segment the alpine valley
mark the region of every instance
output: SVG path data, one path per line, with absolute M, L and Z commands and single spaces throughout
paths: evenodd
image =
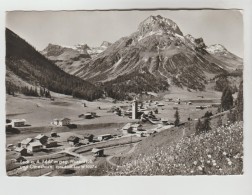
M 51 64 L 55 64 L 61 69 L 67 73 L 79 78 L 103 90 L 104 95 L 117 99 L 122 99 L 128 96 L 129 93 L 139 93 L 149 91 L 153 92 L 166 91 L 176 88 L 188 91 L 204 91 L 208 82 L 212 80 L 224 79 L 226 83 L 237 79 L 237 75 L 233 76 L 229 76 L 235 72 L 239 75 L 238 80 L 240 80 L 243 67 L 243 59 L 230 52 L 223 46 L 219 44 L 207 46 L 204 42 L 203 38 L 194 38 L 191 34 L 184 35 L 177 24 L 173 21 L 159 15 L 149 17 L 140 23 L 136 31 L 127 37 L 123 37 L 112 44 L 105 41 L 98 47 L 91 47 L 86 44 L 80 44 L 73 46 L 61 46 L 50 43 L 41 53 L 47 58 Z M 217 87 L 217 90 L 222 90 L 223 87 Z M 95 97 L 100 97 L 100 95 L 95 95 Z M 239 81 L 235 82 L 238 86 Z M 94 94 L 101 94 L 99 92 Z

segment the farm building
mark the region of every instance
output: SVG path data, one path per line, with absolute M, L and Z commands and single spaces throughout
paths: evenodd
M 78 143 L 79 143 L 80 138 L 75 136 L 70 136 L 67 140 L 68 143 L 72 146 L 73 146 Z
M 10 123 L 12 126 L 13 127 L 21 127 L 25 126 L 26 120 L 24 119 L 12 119 Z
M 92 150 L 92 154 L 93 152 L 95 157 L 96 156 L 100 157 L 104 156 L 104 149 L 93 148 Z
M 30 152 L 37 152 L 42 150 L 43 146 L 39 141 L 36 141 L 34 142 L 29 143 L 28 147 L 27 145 L 27 151 Z
M 85 119 L 92 119 L 93 117 L 91 113 L 86 113 L 84 116 Z
M 71 120 L 68 118 L 63 118 L 61 119 L 54 119 L 52 123 L 53 125 L 60 126 L 64 126 L 69 125 Z
M 30 143 L 34 141 L 34 139 L 32 138 L 27 138 L 21 141 L 19 146 L 24 148 L 28 148 L 27 147 Z
M 51 132 L 50 136 L 51 134 L 51 137 L 58 137 L 58 134 L 55 132 Z
M 22 156 L 19 157 L 14 160 L 19 163 L 22 162 L 26 162 L 28 160 Z
M 45 144 L 45 148 L 49 148 L 58 146 L 58 144 L 56 140 L 50 138 L 50 140 L 49 138 Z
M 107 140 L 112 138 L 112 135 L 110 134 L 103 134 L 105 135 L 100 135 L 96 138 L 98 138 L 98 140 L 102 141 L 103 140 Z
M 133 131 L 143 131 L 142 125 L 140 124 L 134 124 L 130 126 L 133 128 Z
M 123 125 L 122 132 L 123 130 L 123 134 L 126 134 L 134 132 L 133 131 L 133 127 L 132 129 L 131 123 L 127 123 L 124 127 Z
M 94 137 L 94 135 L 92 134 L 87 133 L 83 135 L 83 138 L 89 141 L 90 142 L 92 142 Z
M 48 139 L 48 137 L 47 136 L 43 134 L 40 134 L 36 136 L 35 139 L 36 140 L 40 141 L 40 143 L 44 145 L 47 141 Z
M 14 150 L 19 153 L 20 153 L 21 156 L 26 156 L 27 154 L 27 149 L 26 148 L 18 147 Z

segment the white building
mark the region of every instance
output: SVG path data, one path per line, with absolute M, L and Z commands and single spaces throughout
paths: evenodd
M 53 125 L 60 126 L 64 126 L 69 125 L 71 120 L 68 118 L 63 118 L 61 119 L 54 119 L 52 123 Z
M 28 152 L 37 152 L 42 150 L 43 149 L 43 145 L 38 141 L 30 143 L 27 147 Z
M 24 119 L 12 119 L 10 123 L 12 126 L 13 127 L 20 127 L 25 126 L 26 120 Z

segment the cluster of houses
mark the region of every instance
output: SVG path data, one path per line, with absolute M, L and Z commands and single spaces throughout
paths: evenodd
M 155 133 L 157 133 L 157 131 L 153 130 L 145 130 L 142 125 L 137 123 L 133 124 L 131 123 L 127 123 L 126 125 L 122 127 L 122 131 L 124 135 L 129 134 L 134 134 L 139 137 L 149 136 Z
M 58 145 L 57 141 L 52 138 L 57 136 L 57 134 L 53 132 L 52 134 L 51 132 L 51 137 L 49 137 L 43 134 L 38 134 L 36 137 L 32 138 L 27 138 L 18 143 L 16 149 L 15 147 L 15 151 L 19 152 L 21 156 L 25 156 L 33 154 L 34 152 L 38 152 L 42 150 L 43 149 L 55 147 L 59 146 Z

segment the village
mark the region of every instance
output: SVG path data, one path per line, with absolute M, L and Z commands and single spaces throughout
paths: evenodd
M 185 100 L 178 98 L 169 98 L 162 100 L 148 99 L 140 102 L 136 97 L 134 100 L 121 102 L 112 104 L 106 110 L 106 114 L 110 113 L 112 120 L 124 121 L 111 126 L 117 128 L 105 127 L 101 130 L 97 128 L 93 130 L 89 130 L 79 124 L 69 116 L 60 118 L 54 118 L 45 128 L 45 132 L 39 133 L 28 133 L 28 138 L 26 134 L 27 129 L 32 132 L 33 126 L 27 119 L 6 119 L 6 131 L 10 131 L 17 129 L 24 133 L 23 139 L 18 139 L 19 135 L 12 135 L 9 140 L 7 136 L 7 143 L 6 147 L 7 155 L 7 162 L 14 163 L 27 162 L 40 159 L 48 160 L 53 159 L 55 155 L 61 155 L 60 158 L 65 155 L 72 156 L 66 159 L 83 160 L 79 165 L 99 161 L 103 158 L 108 160 L 113 156 L 127 154 L 137 143 L 141 142 L 141 140 L 167 129 L 174 127 L 174 114 L 177 109 L 180 113 L 181 117 L 180 125 L 182 125 L 187 121 L 197 120 L 206 110 L 215 111 L 220 103 L 213 102 L 208 104 L 202 103 L 202 99 L 198 102 Z M 78 114 L 78 120 L 89 121 L 102 119 L 102 105 L 89 112 Z M 88 107 L 88 102 L 80 104 L 84 109 Z M 15 169 L 10 169 L 11 174 Z M 114 121 L 110 124 L 116 124 Z M 21 166 L 14 166 L 16 168 Z M 105 126 L 102 122 L 101 125 Z

